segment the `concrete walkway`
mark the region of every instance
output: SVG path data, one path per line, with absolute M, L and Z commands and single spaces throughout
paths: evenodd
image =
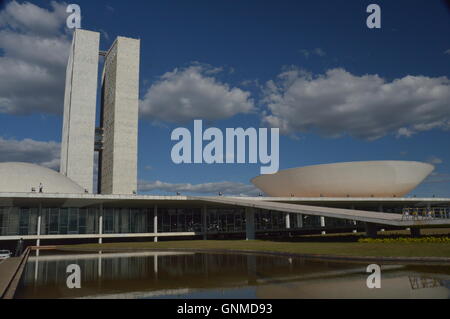
M 26 264 L 30 251 L 30 249 L 26 249 L 23 254 L 19 257 L 11 257 L 7 259 L 0 263 L 0 299 L 13 299 L 15 292 L 20 280 L 21 276 Z
M 17 271 L 18 267 L 20 266 L 21 258 L 22 257 L 12 257 L 2 261 L 0 264 L 0 298 L 4 298 L 3 297 L 13 277 Z

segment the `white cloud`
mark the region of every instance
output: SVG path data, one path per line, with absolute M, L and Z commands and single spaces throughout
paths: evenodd
M 446 54 L 450 55 L 450 49 L 448 49 L 443 53 Z
M 442 159 L 435 156 L 430 156 L 427 160 L 428 163 L 435 165 L 442 164 L 443 162 L 443 160 Z
M 178 192 L 182 194 L 190 193 L 199 194 L 209 194 L 218 195 L 220 191 L 221 194 L 231 196 L 255 196 L 261 192 L 252 185 L 240 183 L 224 181 L 225 182 L 217 182 L 198 184 L 194 185 L 189 183 L 181 183 L 175 184 L 158 181 L 151 182 L 141 181 L 140 180 L 138 188 L 140 192 L 159 191 L 172 193 L 176 194 Z
M 251 87 L 256 88 L 260 90 L 263 90 L 263 85 L 261 85 L 258 79 L 255 79 L 251 80 L 244 80 L 240 82 L 240 85 L 244 87 Z
M 185 68 L 176 69 L 161 76 L 160 79 L 149 88 L 140 104 L 141 115 L 151 120 L 159 120 L 178 123 L 185 122 L 194 119 L 215 120 L 228 118 L 240 113 L 248 113 L 254 111 L 254 104 L 249 92 L 240 89 L 221 82 L 214 77 L 218 73 L 222 71 L 222 68 L 215 68 L 197 63 Z
M 70 38 L 64 29 L 66 16 L 64 3 L 51 2 L 51 11 L 27 2 L 21 3 L 11 0 L 0 13 L 0 48 L 3 52 L 3 56 L 0 56 L 0 113 L 19 114 L 25 114 L 41 112 L 48 113 L 61 113 L 63 108 L 65 69 L 70 46 Z
M 324 56 L 326 55 L 325 51 L 320 48 L 317 48 L 313 50 L 314 53 L 319 56 Z
M 414 135 L 414 131 L 404 127 L 398 129 L 396 135 L 398 138 L 403 137 L 412 137 L 410 136 Z
M 28 162 L 48 167 L 57 170 L 59 169 L 60 161 L 60 144 L 56 142 L 52 141 L 45 142 L 28 139 L 19 140 L 13 139 L 5 139 L 0 136 L 0 162 Z
M 5 9 L 0 14 L 0 27 L 9 27 L 16 30 L 29 33 L 33 33 L 37 35 L 57 35 L 61 26 L 61 22 L 65 20 L 67 16 L 65 11 L 66 11 L 67 4 L 63 3 L 59 3 L 55 1 L 51 1 L 50 4 L 52 11 L 47 10 L 28 2 L 20 3 L 16 1 L 12 1 L 7 4 Z
M 104 37 L 104 39 L 108 41 L 110 40 L 110 36 L 109 36 L 108 32 L 104 31 L 106 30 L 100 29 L 99 30 L 100 34 Z
M 263 115 L 263 120 L 274 127 L 279 127 L 283 133 L 288 134 L 315 130 L 323 135 L 331 137 L 338 137 L 346 134 L 360 138 L 373 140 L 394 132 L 398 136 L 410 136 L 418 132 L 434 129 L 450 129 L 450 80 L 446 77 L 407 76 L 388 82 L 377 75 L 356 76 L 343 69 L 330 69 L 323 75 L 315 76 L 310 73 L 292 67 L 280 74 L 276 81 L 268 81 L 264 90 L 264 101 L 268 108 L 268 113 Z
M 316 48 L 311 50 L 305 49 L 303 49 L 299 50 L 300 53 L 304 55 L 305 58 L 309 58 L 311 56 L 315 55 L 321 57 L 325 56 L 326 54 L 324 50 L 320 48 Z

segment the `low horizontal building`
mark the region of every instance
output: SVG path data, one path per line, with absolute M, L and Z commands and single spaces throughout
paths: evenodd
M 242 238 L 253 239 L 257 236 L 272 236 L 284 233 L 308 233 L 364 230 L 373 236 L 377 229 L 392 227 L 411 227 L 415 230 L 422 227 L 450 224 L 450 198 L 423 198 L 387 197 L 291 197 L 210 197 L 88 194 L 84 189 L 69 178 L 55 171 L 32 164 L 22 163 L 0 163 L 0 221 L 0 241 L 33 240 L 39 246 L 44 240 L 48 243 L 65 239 L 95 241 L 146 238 L 157 240 L 161 238 L 213 238 L 219 236 L 223 238 Z
M 410 227 L 415 228 L 442 225 L 450 225 L 450 198 L 317 198 L 223 197 L 154 196 L 132 195 L 114 195 L 37 193 L 10 193 L 0 192 L 0 241 L 33 240 L 38 245 L 66 239 L 94 242 L 143 238 L 158 240 L 158 238 L 222 238 L 242 238 L 253 239 L 257 236 L 277 236 L 286 232 L 299 234 L 310 233 L 349 231 L 356 230 L 373 232 L 382 228 L 403 228 Z

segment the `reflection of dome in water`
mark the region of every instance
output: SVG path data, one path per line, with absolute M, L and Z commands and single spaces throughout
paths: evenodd
M 348 162 L 301 167 L 283 170 L 271 175 L 262 175 L 254 178 L 250 181 L 269 196 L 282 197 L 296 196 L 301 197 L 372 197 L 401 197 L 413 190 L 419 184 L 433 171 L 434 167 L 430 164 L 411 161 L 369 161 L 365 162 Z
M 10 162 L 6 162 L 4 163 L 0 163 L 0 192 L 31 192 L 33 187 L 38 193 L 39 189 L 39 185 L 42 183 L 44 193 L 84 193 L 84 189 L 67 177 L 53 170 L 40 166 L 28 163 Z

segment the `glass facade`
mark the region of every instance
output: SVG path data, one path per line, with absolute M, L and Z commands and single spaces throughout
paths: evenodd
M 50 208 L 41 208 L 41 222 L 40 235 L 48 235 L 99 234 L 100 207 L 84 208 Z M 103 234 L 117 234 L 154 233 L 154 207 L 146 208 L 103 208 Z M 168 207 L 158 207 L 158 233 L 185 232 L 203 232 L 202 207 L 186 207 L 182 208 Z M 36 235 L 39 209 L 35 208 L 0 207 L 0 236 Z M 241 207 L 212 207 L 207 207 L 206 222 L 207 232 L 211 234 L 220 233 L 240 233 L 246 231 L 245 209 Z M 286 230 L 286 213 L 260 209 L 255 209 L 255 231 L 279 231 Z M 300 229 L 310 229 L 321 228 L 320 217 L 316 216 L 290 214 L 289 225 L 291 230 Z M 354 225 L 353 221 L 333 218 L 325 218 L 326 228 L 350 227 Z
M 279 230 L 286 229 L 286 213 L 274 211 L 264 210 L 255 210 L 255 227 L 257 231 L 268 230 Z
M 344 227 L 350 227 L 354 224 L 355 226 L 354 221 L 350 220 L 334 218 L 330 218 L 328 217 L 326 218 L 325 219 L 325 223 L 326 227 L 337 227 L 335 228 Z M 361 222 L 356 223 L 360 226 L 363 226 Z
M 207 227 L 209 233 L 220 232 L 241 232 L 245 231 L 245 210 L 242 208 L 207 208 Z
M 98 233 L 98 224 L 99 208 L 42 208 L 41 223 L 41 234 L 44 235 L 78 234 L 93 234 Z
M 153 208 L 149 209 L 145 208 L 144 209 L 128 208 L 105 208 L 103 211 L 103 233 L 107 234 L 128 233 L 153 233 Z
M 158 210 L 158 232 L 202 232 L 202 223 L 201 208 L 169 208 L 159 207 Z
M 28 208 L 6 207 L 0 207 L 0 236 L 6 236 L 29 235 L 37 235 L 38 208 Z

